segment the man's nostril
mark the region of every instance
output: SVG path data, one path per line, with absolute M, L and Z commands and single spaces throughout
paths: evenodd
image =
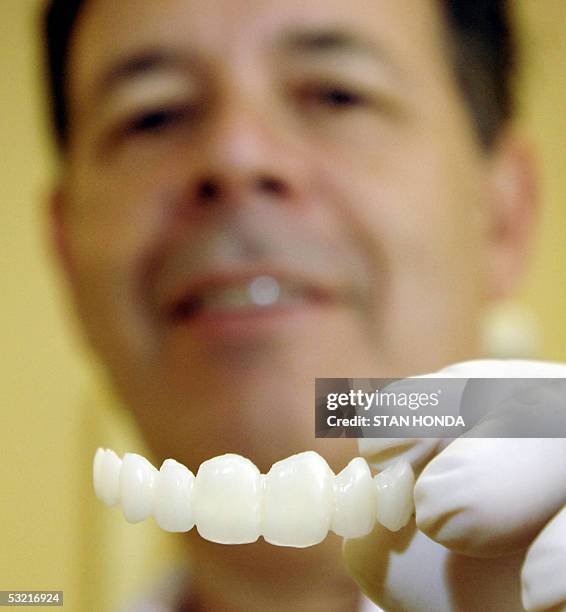
M 228 197 L 229 194 L 225 191 L 219 181 L 214 179 L 204 179 L 197 185 L 196 196 L 199 202 L 204 203 L 217 203 L 223 198 Z M 257 176 L 248 186 L 251 192 L 252 190 L 263 195 L 278 196 L 284 196 L 287 191 L 287 188 L 284 182 L 276 178 L 269 176 Z
M 258 182 L 259 182 L 259 187 L 261 192 L 270 194 L 275 195 L 283 195 L 286 190 L 284 183 L 278 179 L 271 177 L 261 177 Z
M 220 193 L 220 189 L 218 185 L 215 181 L 211 180 L 205 180 L 199 185 L 197 193 L 199 200 L 204 201 L 210 201 L 218 199 Z

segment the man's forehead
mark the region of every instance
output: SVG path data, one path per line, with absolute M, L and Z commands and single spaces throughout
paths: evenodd
M 436 90 L 440 97 L 454 88 L 454 77 L 446 49 L 445 32 L 437 0 L 284 0 L 132 0 L 88 0 L 74 31 L 69 54 L 69 74 L 66 85 L 71 119 L 75 124 L 92 114 L 105 94 L 112 92 L 112 87 L 157 74 L 155 70 L 140 72 L 148 67 L 173 70 L 184 79 L 186 86 L 196 75 L 199 88 L 206 83 L 219 84 L 218 77 L 258 85 L 257 75 L 277 76 L 279 80 L 309 69 L 332 70 L 339 65 L 339 74 L 364 74 L 363 79 L 373 77 L 404 92 L 405 97 L 414 98 L 419 92 Z M 281 64 L 285 59 L 293 57 L 295 63 Z
M 360 48 L 365 41 L 368 50 L 372 45 L 391 50 L 402 55 L 404 46 L 417 48 L 438 46 L 438 13 L 435 0 L 348 0 L 248 0 L 122 0 L 118 4 L 112 0 L 90 0 L 86 5 L 73 39 L 72 55 L 74 70 L 85 75 L 128 55 L 139 54 L 142 49 L 158 48 L 165 44 L 169 47 L 209 53 L 222 59 L 233 58 L 237 50 L 255 47 L 261 49 L 285 39 L 295 47 L 312 50 L 343 46 L 357 42 Z

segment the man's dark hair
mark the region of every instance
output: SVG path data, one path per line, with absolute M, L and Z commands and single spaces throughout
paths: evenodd
M 480 140 L 487 148 L 493 143 L 503 125 L 513 112 L 512 77 L 516 55 L 516 50 L 511 30 L 507 0 L 438 0 L 446 19 L 449 46 L 456 75 L 466 102 L 470 110 Z M 44 33 L 48 66 L 48 79 L 55 132 L 58 143 L 64 149 L 67 141 L 68 123 L 66 88 L 66 76 L 68 69 L 68 54 L 72 32 L 80 11 L 87 0 L 50 0 L 45 14 Z

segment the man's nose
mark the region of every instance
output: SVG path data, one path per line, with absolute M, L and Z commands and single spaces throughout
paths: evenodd
M 197 164 L 191 179 L 192 201 L 198 204 L 244 205 L 248 203 L 264 201 L 290 203 L 297 200 L 302 181 L 302 171 L 296 148 L 292 144 L 291 134 L 285 129 L 269 109 L 260 109 L 242 101 L 226 107 L 214 114 L 204 126 L 197 157 Z

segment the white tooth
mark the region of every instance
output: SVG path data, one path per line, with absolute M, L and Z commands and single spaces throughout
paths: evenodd
M 238 455 L 228 454 L 206 461 L 200 466 L 196 479 L 186 467 L 171 459 L 165 460 L 159 473 L 145 458 L 128 452 L 122 461 L 111 449 L 97 449 L 93 464 L 93 478 L 96 496 L 111 507 L 121 500 L 125 519 L 133 523 L 144 520 L 154 511 L 157 523 L 166 531 L 189 531 L 195 523 L 201 536 L 212 541 L 227 544 L 253 543 L 262 533 L 266 541 L 276 545 L 302 547 L 317 544 L 325 538 L 330 527 L 339 535 L 350 538 L 363 536 L 371 531 L 375 518 L 388 529 L 396 531 L 408 523 L 414 511 L 413 493 L 415 481 L 411 465 L 406 461 L 400 461 L 389 467 L 372 479 L 366 460 L 355 458 L 335 477 L 325 460 L 313 451 L 304 452 L 275 463 L 267 475 L 262 475 L 252 462 Z
M 146 459 L 138 454 L 125 453 L 120 474 L 120 490 L 123 513 L 127 521 L 131 523 L 136 523 L 144 520 L 151 515 L 153 498 L 158 472 L 156 468 Z
M 193 491 L 193 512 L 198 532 L 204 538 L 214 542 L 226 544 L 238 544 L 254 542 L 258 539 L 260 532 L 261 482 L 259 469 L 249 460 L 236 454 L 226 454 L 203 462 L 198 470 Z
M 331 529 L 338 535 L 349 538 L 361 537 L 370 533 L 375 523 L 376 518 L 377 492 L 367 463 L 362 457 L 357 457 L 350 462 L 336 477 L 334 482 L 335 508 Z
M 203 292 L 200 296 L 200 303 L 203 308 L 212 311 L 219 311 L 245 309 L 251 306 L 259 307 L 270 306 L 276 304 L 291 304 L 302 303 L 305 299 L 304 290 L 297 285 L 281 282 L 269 276 L 259 276 L 252 279 L 251 281 L 220 288 L 212 288 Z
M 192 507 L 192 493 L 195 477 L 190 470 L 183 465 L 172 459 L 167 459 L 163 463 L 159 471 L 153 499 L 154 517 L 157 523 L 163 530 L 171 532 L 187 532 L 194 526 Z
M 103 448 L 98 448 L 95 454 L 93 465 L 93 482 L 95 493 L 97 498 L 102 501 L 102 477 L 101 473 L 102 469 L 102 465 L 104 461 L 105 451 Z
M 263 505 L 262 534 L 267 542 L 277 545 L 286 546 L 305 547 L 319 543 L 326 537 L 332 517 L 334 504 L 333 481 L 334 475 L 325 460 L 312 450 L 289 457 L 274 464 L 266 476 Z
M 95 492 L 98 498 L 108 506 L 114 506 L 119 503 L 120 499 L 119 477 L 122 465 L 122 461 L 112 450 L 99 448 L 96 452 L 93 467 L 93 475 Z
M 414 474 L 410 464 L 406 461 L 402 460 L 392 465 L 374 477 L 375 484 L 377 488 L 377 520 L 384 526 L 392 531 L 397 531 L 408 523 L 412 515 L 414 509 L 413 492 L 415 484 Z
M 261 276 L 252 280 L 248 289 L 252 304 L 253 303 L 260 306 L 272 305 L 278 301 L 280 293 L 280 287 L 278 282 L 273 278 L 269 276 Z

